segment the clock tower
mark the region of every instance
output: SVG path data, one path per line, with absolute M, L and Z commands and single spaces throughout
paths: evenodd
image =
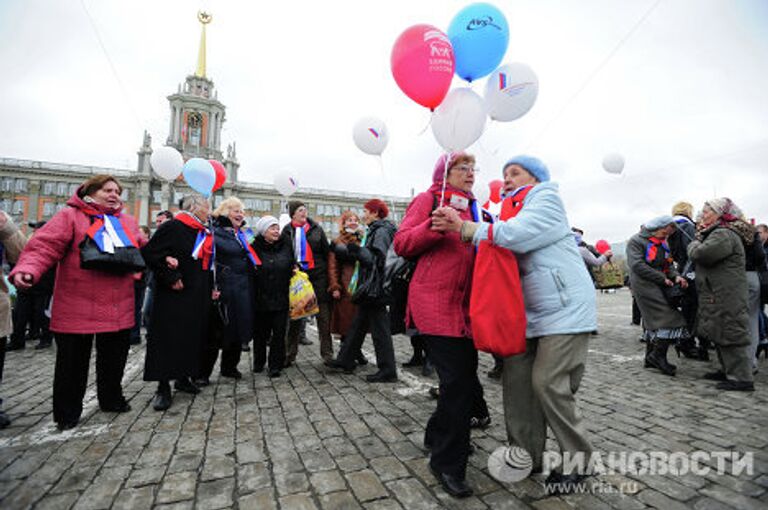
M 169 135 L 166 144 L 180 151 L 185 160 L 195 157 L 222 161 L 221 142 L 221 132 L 225 117 L 225 106 L 218 100 L 213 81 L 206 76 L 206 26 L 212 21 L 212 15 L 202 11 L 197 14 L 202 27 L 197 66 L 195 73 L 187 77 L 183 85 L 179 85 L 177 93 L 168 96 L 171 112 Z

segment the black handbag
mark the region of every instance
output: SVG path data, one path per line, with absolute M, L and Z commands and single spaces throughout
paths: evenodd
M 681 287 L 677 282 L 674 286 L 662 286 L 662 292 L 664 296 L 668 303 L 672 308 L 677 309 L 681 308 L 684 298 L 686 294 L 686 290 Z
M 355 291 L 351 297 L 351 301 L 356 304 L 376 304 L 382 302 L 385 296 L 383 289 L 382 272 L 375 262 L 365 274 L 360 274 L 365 277 L 358 284 Z
M 146 265 L 139 249 L 133 246 L 123 247 L 114 247 L 114 253 L 102 252 L 92 238 L 87 236 L 79 245 L 81 263 L 80 268 L 88 270 L 98 270 L 113 273 L 120 274 L 140 272 L 146 269 Z

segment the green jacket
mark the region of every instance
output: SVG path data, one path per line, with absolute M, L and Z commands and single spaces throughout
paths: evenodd
M 695 279 L 699 297 L 696 331 L 697 336 L 725 346 L 744 346 L 750 344 L 749 329 L 749 318 L 747 309 L 748 293 L 747 278 L 745 268 L 745 253 L 741 235 L 730 228 L 718 225 L 703 232 L 701 241 L 697 240 L 690 243 L 687 250 L 690 259 L 695 263 L 696 271 Z

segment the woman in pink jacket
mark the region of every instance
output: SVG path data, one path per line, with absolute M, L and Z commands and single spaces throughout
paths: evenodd
M 440 157 L 434 167 L 433 184 L 427 191 L 416 196 L 409 206 L 394 240 L 395 252 L 401 256 L 418 262 L 410 283 L 406 315 L 407 327 L 416 330 L 424 341 L 429 359 L 438 372 L 440 387 L 437 409 L 428 421 L 424 446 L 431 450 L 430 468 L 448 493 L 456 497 L 467 497 L 473 492 L 465 483 L 465 475 L 470 446 L 470 421 L 472 417 L 481 418 L 485 424 L 490 422 L 482 388 L 477 377 L 478 356 L 473 344 L 469 318 L 469 305 L 475 250 L 471 245 L 463 244 L 456 233 L 443 234 L 431 230 L 431 212 L 439 205 L 443 191 L 443 178 L 448 157 L 448 170 L 443 203 L 457 210 L 463 219 L 477 218 L 480 210 L 471 192 L 475 175 L 475 157 L 464 153 L 454 153 Z
M 100 270 L 81 269 L 80 245 L 90 229 L 92 236 L 108 236 L 109 240 L 101 239 L 102 243 L 119 246 L 124 242 L 137 246 L 141 237 L 134 217 L 122 213 L 121 186 L 115 177 L 108 175 L 95 175 L 86 181 L 67 202 L 68 207 L 58 213 L 30 239 L 10 277 L 14 285 L 22 289 L 32 287 L 49 268 L 57 266 L 50 329 L 54 332 L 57 347 L 53 394 L 54 420 L 61 431 L 77 426 L 82 413 L 82 403 L 87 383 L 90 354 L 94 337 L 96 341 L 96 381 L 99 406 L 104 412 L 126 412 L 131 408 L 123 396 L 121 382 L 129 348 L 129 334 L 134 322 L 134 278 L 132 273 L 117 274 Z M 104 229 L 91 228 L 94 223 L 104 224 Z

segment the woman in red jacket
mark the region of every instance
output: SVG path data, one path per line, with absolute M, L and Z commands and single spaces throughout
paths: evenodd
M 478 356 L 473 344 L 469 318 L 469 305 L 475 250 L 471 245 L 463 244 L 456 233 L 439 233 L 431 230 L 431 214 L 441 200 L 446 162 L 448 157 L 448 170 L 443 203 L 458 210 L 461 217 L 468 220 L 478 217 L 479 208 L 471 192 L 475 175 L 475 157 L 464 153 L 454 153 L 440 157 L 434 167 L 433 186 L 413 199 L 394 239 L 396 254 L 418 262 L 410 283 L 406 317 L 407 327 L 416 329 L 425 342 L 428 357 L 438 372 L 440 387 L 437 409 L 428 422 L 424 444 L 431 452 L 430 467 L 448 493 L 457 497 L 471 496 L 472 490 L 465 484 L 465 475 L 470 446 L 470 421 L 473 416 L 489 424 L 488 411 L 477 375 Z
M 51 267 L 58 266 L 54 290 L 50 328 L 54 332 L 57 346 L 53 393 L 54 420 L 61 431 L 77 426 L 82 413 L 82 404 L 87 382 L 90 355 L 94 336 L 96 340 L 96 381 L 99 406 L 104 412 L 126 412 L 131 408 L 123 396 L 121 382 L 129 348 L 129 333 L 134 324 L 134 278 L 132 273 L 115 273 L 99 270 L 81 269 L 80 243 L 89 235 L 102 246 L 137 246 L 141 239 L 135 218 L 122 213 L 122 187 L 116 178 L 110 175 L 95 175 L 86 181 L 67 202 L 68 207 L 59 212 L 31 238 L 10 276 L 12 283 L 20 289 L 31 288 Z M 96 223 L 102 224 L 103 228 L 91 228 Z

